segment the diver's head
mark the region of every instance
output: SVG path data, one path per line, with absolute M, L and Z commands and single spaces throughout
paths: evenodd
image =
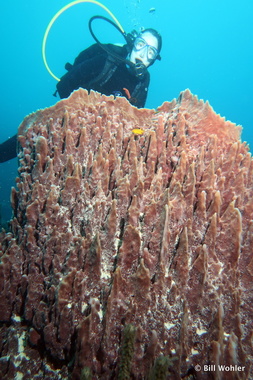
M 130 54 L 129 59 L 132 63 L 136 64 L 140 63 L 147 67 L 151 66 L 155 61 L 157 59 L 161 59 L 159 54 L 161 50 L 162 44 L 162 39 L 160 34 L 155 30 L 150 28 L 142 31 L 135 39 L 133 43 L 133 48 Z

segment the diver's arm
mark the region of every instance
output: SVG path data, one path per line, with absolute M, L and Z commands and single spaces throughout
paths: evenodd
M 93 45 L 93 48 L 86 49 L 86 50 L 79 54 L 74 63 L 74 65 L 69 65 L 69 70 L 61 79 L 58 83 L 56 87 L 60 97 L 62 98 L 66 98 L 75 90 L 81 87 L 90 90 L 89 83 L 95 79 L 100 73 L 104 66 L 106 59 L 106 54 L 100 47 L 99 49 Z M 96 52 L 98 54 L 94 54 Z M 87 50 L 92 49 L 89 51 Z M 91 53 L 93 52 L 93 55 Z
M 0 163 L 5 162 L 12 159 L 13 158 L 17 157 L 17 135 L 14 135 L 14 136 L 10 138 L 1 144 L 0 145 Z
M 73 66 L 79 65 L 80 63 L 84 63 L 83 62 L 93 58 L 93 57 L 101 55 L 105 56 L 105 52 L 98 44 L 94 44 L 89 47 L 81 52 L 75 59 Z
M 121 59 L 125 59 L 127 52 L 126 46 L 120 46 L 109 44 L 104 44 L 105 50 L 98 44 L 95 44 L 81 52 L 75 60 L 73 65 L 68 63 L 66 67 L 68 71 L 61 79 L 57 86 L 57 90 L 61 98 L 65 98 L 69 96 L 71 92 L 81 87 L 89 90 L 93 89 L 94 81 L 96 82 L 97 77 L 99 77 L 103 71 L 106 62 L 111 51 L 112 55 L 111 57 L 113 61 L 117 64 L 117 60 L 114 55 L 120 57 L 119 63 Z
M 85 64 L 80 64 L 73 68 L 62 77 L 61 76 L 61 80 L 57 83 L 57 90 L 59 94 L 60 98 L 67 98 L 72 92 L 80 87 L 82 87 L 81 83 L 85 83 L 84 84 L 88 82 L 88 77 L 84 79 L 84 73 L 88 74 L 88 69 Z

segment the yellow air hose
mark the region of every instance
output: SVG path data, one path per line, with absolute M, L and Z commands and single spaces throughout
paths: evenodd
M 77 0 L 70 3 L 59 10 L 52 19 L 48 25 L 43 38 L 42 47 L 42 53 L 43 61 L 47 70 L 52 77 L 58 81 L 60 81 L 60 79 L 56 76 L 54 74 L 49 67 L 46 57 L 46 45 L 49 32 L 52 26 L 56 20 L 64 11 L 77 4 L 82 3 L 88 2 L 89 3 L 93 3 L 99 6 L 105 10 L 112 18 L 122 32 L 123 33 L 124 33 L 124 29 L 123 28 L 119 22 L 110 10 L 105 6 L 99 2 L 94 0 Z

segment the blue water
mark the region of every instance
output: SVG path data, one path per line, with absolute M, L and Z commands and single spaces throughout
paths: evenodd
M 253 44 L 253 30 L 252 26 L 253 0 L 216 0 L 208 1 L 198 0 L 164 1 L 146 0 L 107 0 L 104 4 L 112 11 L 127 32 L 142 27 L 152 27 L 158 30 L 163 36 L 162 60 L 157 62 L 150 68 L 151 82 L 146 107 L 155 108 L 165 101 L 177 97 L 182 90 L 188 88 L 201 99 L 208 100 L 215 111 L 235 123 L 243 126 L 242 140 L 253 146 L 252 126 Z M 1 121 L 0 142 L 15 134 L 20 123 L 26 115 L 38 109 L 53 105 L 58 100 L 52 95 L 55 90 L 56 81 L 48 73 L 42 61 L 41 48 L 43 36 L 47 26 L 51 19 L 63 6 L 68 5 L 68 1 L 36 0 L 15 0 L 2 3 L 0 28 L 1 44 L 1 97 L 0 101 Z M 67 61 L 72 62 L 79 52 L 93 43 L 87 27 L 89 18 L 96 14 L 108 16 L 106 12 L 98 6 L 90 3 L 82 3 L 70 8 L 57 19 L 50 32 L 46 51 L 48 63 L 55 75 L 59 77 L 64 74 L 64 66 Z M 15 185 L 15 178 L 17 174 L 17 159 L 0 165 L 0 199 L 2 218 L 7 219 L 11 217 L 9 202 L 10 188 Z M 95 27 L 102 42 L 119 43 L 123 41 L 117 31 L 102 22 Z M 150 12 L 150 8 L 155 8 L 155 12 Z

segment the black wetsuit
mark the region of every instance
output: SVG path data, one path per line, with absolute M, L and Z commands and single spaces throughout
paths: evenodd
M 143 76 L 139 77 L 134 74 L 133 70 L 126 66 L 126 63 L 109 54 L 96 43 L 87 49 L 81 52 L 75 60 L 73 65 L 66 64 L 67 73 L 61 78 L 56 87 L 59 94 L 60 98 L 65 98 L 69 96 L 71 92 L 81 87 L 90 90 L 94 90 L 106 95 L 124 96 L 135 106 L 139 108 L 145 106 L 150 78 L 148 71 L 145 72 Z M 0 162 L 4 162 L 16 157 L 16 142 L 17 134 L 0 145 Z M 119 46 L 108 44 L 106 48 L 124 59 L 128 54 L 126 46 Z
M 58 92 L 61 98 L 68 97 L 72 91 L 81 87 L 90 90 L 94 90 L 107 95 L 111 95 L 124 96 L 128 99 L 130 93 L 130 102 L 137 107 L 144 107 L 146 100 L 150 77 L 148 71 L 141 77 L 136 76 L 132 69 L 126 66 L 126 63 L 119 60 L 112 55 L 114 54 L 125 59 L 128 53 L 125 45 L 124 47 L 109 44 L 105 45 L 106 49 L 112 53 L 110 54 L 97 44 L 95 44 L 90 47 L 79 54 L 73 65 L 67 64 L 66 67 L 68 71 L 61 79 L 57 86 Z M 126 92 L 124 88 L 128 90 Z

